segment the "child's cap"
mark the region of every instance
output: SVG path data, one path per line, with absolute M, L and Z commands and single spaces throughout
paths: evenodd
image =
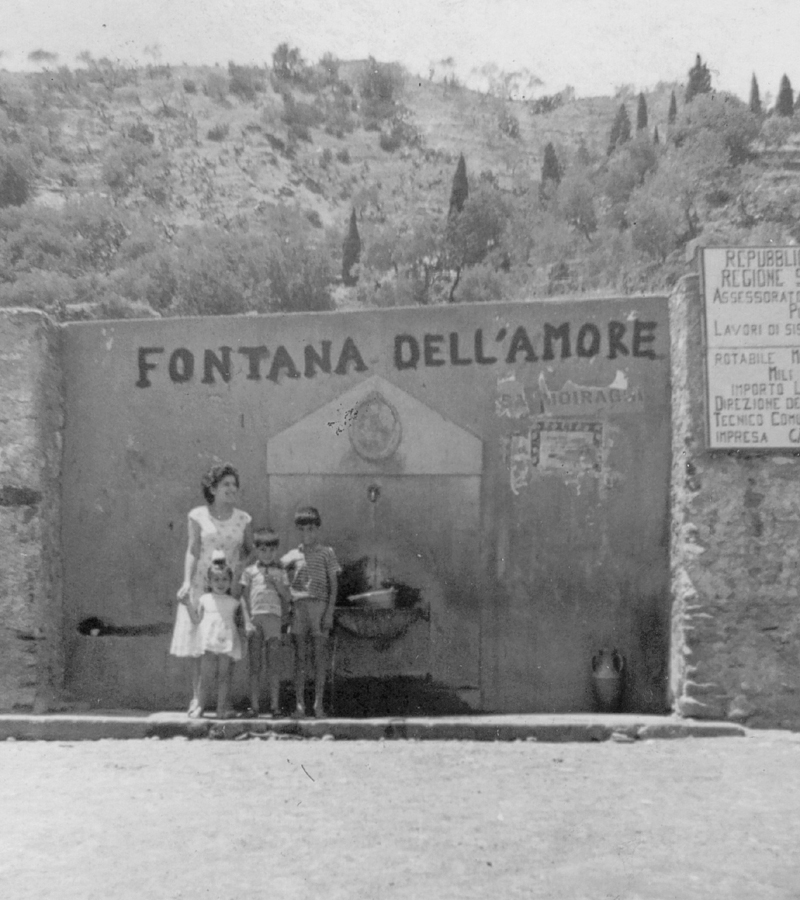
M 301 507 L 295 512 L 294 522 L 296 526 L 309 525 L 321 526 L 321 519 L 319 511 L 315 507 L 309 506 Z

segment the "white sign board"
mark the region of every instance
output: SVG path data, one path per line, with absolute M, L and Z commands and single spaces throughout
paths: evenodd
M 707 387 L 707 430 L 710 449 L 741 450 L 800 449 L 800 247 L 768 248 L 705 248 L 700 252 L 705 316 Z

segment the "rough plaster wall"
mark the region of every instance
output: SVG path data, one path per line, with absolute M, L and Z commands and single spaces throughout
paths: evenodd
M 800 727 L 800 603 L 798 599 L 800 547 L 800 456 L 790 453 L 708 452 L 705 448 L 705 380 L 698 276 L 687 276 L 670 299 L 673 383 L 672 570 L 673 609 L 671 689 L 676 710 L 684 715 L 702 718 L 728 718 L 758 727 Z
M 60 685 L 62 672 L 59 483 L 63 410 L 57 328 L 45 315 L 33 310 L 3 310 L 0 316 L 0 549 L 0 709 L 27 708 L 47 709 Z

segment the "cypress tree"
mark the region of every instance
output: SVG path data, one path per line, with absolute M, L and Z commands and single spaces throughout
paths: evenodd
M 608 155 L 612 153 L 616 147 L 628 141 L 631 136 L 631 125 L 625 105 L 621 104 L 613 123 L 609 140 Z
M 654 144 L 659 144 L 660 142 L 660 138 L 658 128 L 656 125 L 654 132 L 653 141 Z
M 762 111 L 762 107 L 761 103 L 758 83 L 755 74 L 753 73 L 751 81 L 751 86 L 749 104 L 750 112 L 756 115 L 761 115 Z
M 343 243 L 342 281 L 347 286 L 354 286 L 358 280 L 358 275 L 352 272 L 353 267 L 360 261 L 361 246 L 361 242 L 357 226 L 355 210 L 353 209 L 351 214 L 348 233 Z
M 685 102 L 690 102 L 696 94 L 707 93 L 711 91 L 711 74 L 706 64 L 702 62 L 700 54 L 697 54 L 695 64 L 689 71 L 689 81 L 686 88 L 685 98 Z
M 787 117 L 793 115 L 794 101 L 793 89 L 787 75 L 784 74 L 781 79 L 779 92 L 776 102 L 775 110 L 778 115 Z
M 552 142 L 548 142 L 545 147 L 541 173 L 541 184 L 543 185 L 549 180 L 555 182 L 556 185 L 560 184 L 562 173 L 560 165 Z
M 675 123 L 677 115 L 677 104 L 674 89 L 671 94 L 671 98 L 668 112 L 668 116 L 667 120 L 669 126 Z
M 459 157 L 455 174 L 453 180 L 450 201 L 449 211 L 448 215 L 450 216 L 461 211 L 469 195 L 469 189 L 467 177 L 465 160 L 462 152 Z
M 638 97 L 637 118 L 637 132 L 641 131 L 647 128 L 648 124 L 648 114 L 646 101 L 643 92 L 640 92 Z

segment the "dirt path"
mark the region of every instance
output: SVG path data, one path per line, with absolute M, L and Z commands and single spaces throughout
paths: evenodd
M 378 900 L 385 898 L 557 898 L 597 900 L 737 900 L 800 898 L 800 734 L 761 733 L 746 738 L 583 744 L 251 740 L 238 742 L 160 740 L 64 744 L 0 743 L 0 881 L 3 898 L 57 898 L 61 900 L 249 897 Z

